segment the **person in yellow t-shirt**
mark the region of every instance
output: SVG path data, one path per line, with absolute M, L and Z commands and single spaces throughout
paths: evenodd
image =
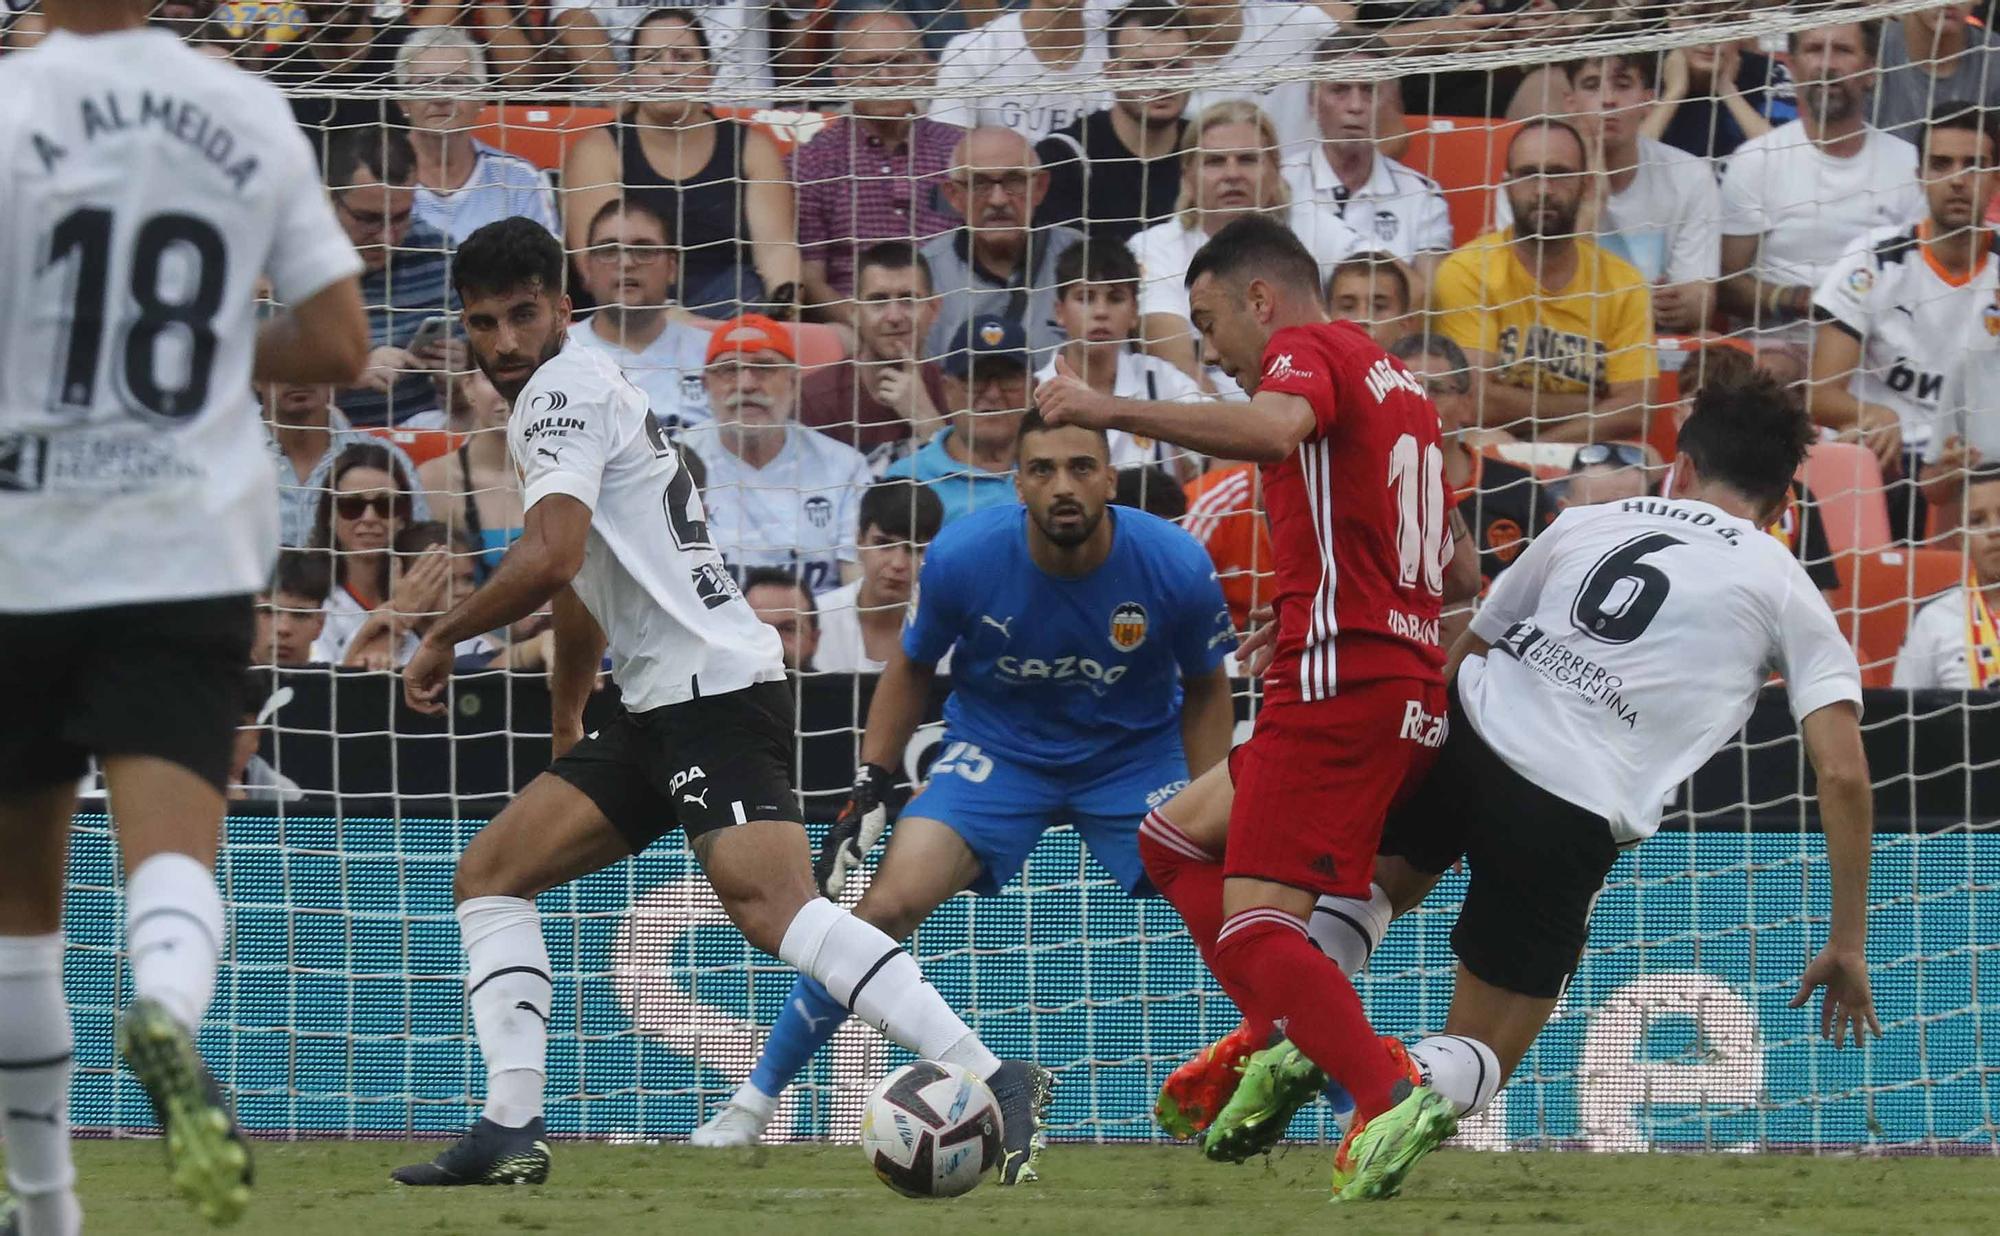
M 1445 258 L 1433 280 L 1432 301 L 1439 331 L 1464 348 L 1483 374 L 1480 424 L 1550 441 L 1578 442 L 1640 436 L 1658 370 L 1650 296 L 1640 271 L 1575 233 L 1588 182 L 1584 143 L 1574 128 L 1559 120 L 1537 118 L 1518 128 L 1508 148 L 1505 190 L 1516 221 L 1511 227 L 1482 235 Z

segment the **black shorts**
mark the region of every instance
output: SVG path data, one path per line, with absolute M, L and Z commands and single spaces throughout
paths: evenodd
M 803 821 L 791 769 L 796 727 L 790 684 L 776 681 L 637 713 L 622 711 L 596 733 L 584 738 L 551 765 L 548 771 L 575 786 L 595 803 L 636 853 L 678 826 L 691 838 L 753 820 Z
M 0 616 L 0 793 L 19 793 L 82 778 L 91 756 L 144 755 L 175 762 L 226 792 L 236 731 L 243 721 L 245 677 L 254 627 L 253 598 L 240 596 Z
M 1448 736 L 1435 766 L 1414 796 L 1390 815 L 1379 852 L 1401 857 L 1420 870 L 1439 874 L 1463 857 L 1471 868 L 1468 887 L 1452 938 L 1454 950 L 1469 972 L 1486 983 L 1522 995 L 1555 999 L 1576 967 L 1586 942 L 1591 908 L 1618 854 L 1608 821 L 1543 790 L 1513 770 L 1473 729 L 1452 689 Z

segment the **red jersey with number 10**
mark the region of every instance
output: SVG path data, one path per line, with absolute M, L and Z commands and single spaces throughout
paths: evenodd
M 1440 682 L 1443 658 L 1438 631 L 1444 571 L 1452 553 L 1438 414 L 1421 381 L 1351 322 L 1288 327 L 1274 334 L 1265 353 L 1259 391 L 1282 392 L 1309 400 L 1316 426 L 1287 459 L 1262 466 L 1263 489 L 1274 549 L 1278 632 L 1275 657 L 1264 678 L 1265 700 L 1271 704 L 1328 699 L 1353 685 L 1395 677 Z

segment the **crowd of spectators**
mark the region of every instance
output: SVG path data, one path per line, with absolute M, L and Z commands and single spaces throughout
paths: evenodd
M 873 671 L 892 649 L 925 543 L 945 521 L 1014 498 L 1012 442 L 1035 385 L 1059 364 L 1115 394 L 1170 400 L 1246 397 L 1204 357 L 1181 283 L 1206 237 L 1247 213 L 1284 220 L 1320 262 L 1332 313 L 1361 323 L 1427 384 L 1445 428 L 1444 470 L 1491 582 L 1563 506 L 1670 492 L 1675 409 L 1704 381 L 1754 365 L 1780 375 L 1833 442 L 1858 443 L 1874 466 L 1895 540 L 1969 550 L 1964 586 L 1923 608 L 1895 677 L 1912 685 L 2000 684 L 2000 664 L 1978 673 L 1983 586 L 2000 587 L 2000 258 L 1990 223 L 2000 162 L 2000 51 L 1965 5 L 1943 4 L 1881 23 L 1808 25 L 1782 36 L 1550 59 L 1531 69 L 1426 68 L 1435 53 L 1563 40 L 1590 26 L 1644 16 L 1680 33 L 1743 11 L 1739 0 L 1632 7 L 1566 0 L 1484 5 L 1425 0 L 1101 0 L 628 3 L 598 0 L 233 4 L 180 0 L 157 13 L 193 42 L 290 87 L 341 225 L 362 256 L 374 351 L 356 387 L 262 389 L 287 549 L 263 601 L 262 662 L 392 667 L 435 612 L 494 568 L 523 520 L 500 396 L 466 362 L 449 277 L 452 248 L 486 221 L 525 215 L 572 250 L 573 341 L 603 350 L 632 379 L 700 479 L 714 541 L 800 672 Z M 1255 469 L 1114 433 L 1111 452 L 1133 502 L 1172 512 L 1213 554 L 1239 623 L 1265 596 L 1270 565 Z M 1405 151 L 1425 115 L 1491 121 L 1492 164 L 1450 192 Z M 554 145 L 514 146 L 491 101 L 517 89 L 524 105 L 549 88 L 587 105 Z M 1772 532 L 1796 547 L 1831 594 L 1842 585 L 1814 497 L 1804 486 Z M 461 647 L 464 666 L 545 664 L 545 621 Z M 41 37 L 32 5 L 12 0 L 7 48 Z M 778 113 L 821 90 L 849 100 Z

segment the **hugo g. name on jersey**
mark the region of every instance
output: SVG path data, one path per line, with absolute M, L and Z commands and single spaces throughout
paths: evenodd
M 626 708 L 636 712 L 737 690 L 784 675 L 779 637 L 750 610 L 712 543 L 699 494 L 676 449 L 640 392 L 605 353 L 571 339 L 537 370 L 516 399 L 509 421 L 509 448 L 523 479 L 526 508 L 553 494 L 566 494 L 592 509 L 584 562 L 570 586 L 603 630 Z
M 1935 438 L 1942 395 L 1951 369 L 1973 357 L 1991 357 L 2000 352 L 2000 264 L 1990 239 L 1969 276 L 1949 275 L 1932 255 L 1926 224 L 1878 229 L 1857 240 L 1843 255 L 1814 294 L 1814 317 L 1853 336 L 1861 344 L 1862 358 L 1848 385 L 1857 399 L 1893 409 L 1899 415 L 1906 449 L 1923 451 Z
M 1656 830 L 1665 795 L 1711 757 L 1742 725 L 1772 671 L 1783 674 L 1794 714 L 1800 719 L 1831 703 L 1860 700 L 1859 668 L 1827 605 L 1795 556 L 1755 526 L 1703 502 L 1641 498 L 1565 510 L 1496 581 L 1471 630 L 1492 649 L 1464 660 L 1457 680 L 1462 704 L 1477 733 L 1518 772 L 1565 800 L 1608 819 L 1620 842 L 1641 839 Z
M 250 380 L 257 330 L 255 288 L 261 275 L 281 303 L 298 304 L 360 269 L 360 261 L 334 218 L 310 150 L 283 97 L 269 84 L 191 49 L 166 30 L 144 28 L 88 37 L 57 31 L 36 48 L 0 59 L 0 215 L 6 222 L 0 245 L 0 611 L 46 611 L 246 593 L 262 588 L 277 547 L 277 499 Z

